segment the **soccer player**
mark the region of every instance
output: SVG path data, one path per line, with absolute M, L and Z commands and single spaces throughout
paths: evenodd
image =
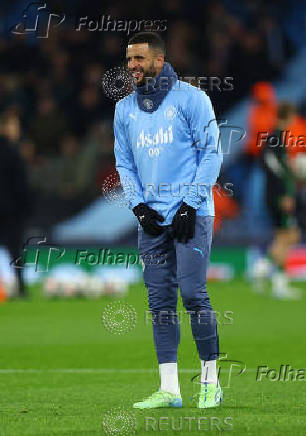
M 295 213 L 296 179 L 290 165 L 287 151 L 289 146 L 286 142 L 286 130 L 295 115 L 295 106 L 286 102 L 280 102 L 278 110 L 278 116 L 275 131 L 267 139 L 263 152 L 262 158 L 266 175 L 266 198 L 267 204 L 274 227 L 274 233 L 272 242 L 269 251 L 270 259 L 275 267 L 275 271 L 272 276 L 272 292 L 274 297 L 278 299 L 299 299 L 301 295 L 298 289 L 290 288 L 285 269 L 287 257 L 291 247 L 299 241 L 300 237 L 300 232 L 298 228 Z
M 214 207 L 212 190 L 220 171 L 222 156 L 218 143 L 219 131 L 210 99 L 202 90 L 179 80 L 171 65 L 165 61 L 165 48 L 163 40 L 155 33 L 144 32 L 136 34 L 129 40 L 126 52 L 127 66 L 133 77 L 135 91 L 116 103 L 114 123 L 116 167 L 131 209 L 138 219 L 138 246 L 140 255 L 144 261 L 144 281 L 147 288 L 150 311 L 152 315 L 153 333 L 160 374 L 160 389 L 141 402 L 133 404 L 135 408 L 182 407 L 182 402 L 178 378 L 177 353 L 180 337 L 180 332 L 177 314 L 177 289 L 179 285 L 184 306 L 190 315 L 192 332 L 201 362 L 201 383 L 198 402 L 198 408 L 216 407 L 220 404 L 222 393 L 217 376 L 216 363 L 219 353 L 219 343 L 216 321 L 206 288 L 206 272 L 209 260 L 214 216 Z

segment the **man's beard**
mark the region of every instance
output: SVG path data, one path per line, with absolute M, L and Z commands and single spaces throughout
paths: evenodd
M 157 71 L 152 62 L 152 64 L 145 72 L 145 70 L 141 68 L 140 70 L 130 70 L 131 74 L 136 71 L 140 71 L 143 75 L 142 79 L 139 82 L 134 80 L 135 85 L 138 87 L 148 84 L 147 85 L 149 89 L 151 82 L 152 84 L 152 78 L 155 78 L 157 75 Z

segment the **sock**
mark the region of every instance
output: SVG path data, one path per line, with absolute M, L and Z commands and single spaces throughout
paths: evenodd
M 178 379 L 178 373 L 177 364 L 176 362 L 172 362 L 170 363 L 164 363 L 159 365 L 159 370 L 161 382 L 160 390 L 171 393 L 180 396 L 180 389 Z
M 201 384 L 206 382 L 207 383 L 212 383 L 217 385 L 218 384 L 218 380 L 216 366 L 216 360 L 212 360 L 208 361 L 201 360 Z
M 274 294 L 276 295 L 280 295 L 286 293 L 288 290 L 288 278 L 284 272 L 282 271 L 278 271 L 274 273 L 272 277 L 272 289 Z

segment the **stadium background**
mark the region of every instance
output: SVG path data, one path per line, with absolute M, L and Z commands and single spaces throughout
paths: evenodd
M 126 31 L 92 31 L 85 27 L 80 31 L 75 30 L 80 17 L 97 20 L 103 15 L 115 20 L 164 20 L 165 28 L 160 34 L 167 42 L 167 57 L 180 76 L 232 77 L 233 90 L 208 89 L 218 119 L 226 119 L 229 125 L 247 132 L 242 140 L 234 139 L 224 156 L 224 163 L 215 194 L 217 218 L 209 277 L 215 304 L 223 319 L 226 310 L 235 312 L 232 330 L 224 331 L 225 342 L 239 360 L 254 358 L 252 369 L 258 365 L 258 354 L 262 344 L 273 346 L 276 367 L 285 362 L 305 366 L 301 344 L 301 333 L 305 326 L 302 313 L 303 304 L 273 302 L 268 291 L 263 297 L 252 293 L 253 266 L 265 251 L 272 235 L 272 228 L 265 202 L 265 180 L 254 143 L 254 130 L 273 130 L 277 103 L 284 99 L 296 104 L 297 114 L 292 127 L 299 134 L 306 134 L 306 87 L 305 4 L 300 1 L 227 0 L 183 2 L 179 0 L 129 2 L 119 1 L 114 2 L 48 1 L 38 14 L 37 5 L 21 1 L 2 2 L 0 36 L 0 129 L 16 156 L 16 197 L 5 170 L 0 177 L 1 222 L 0 306 L 3 347 L 0 378 L 6 393 L 3 411 L 4 434 L 23 434 L 24 421 L 13 414 L 32 407 L 38 397 L 34 387 L 45 385 L 44 400 L 36 425 L 28 415 L 29 434 L 38 434 L 51 421 L 57 430 L 66 428 L 68 434 L 76 434 L 90 420 L 92 435 L 96 430 L 92 423 L 107 409 L 106 401 L 116 406 L 117 387 L 101 380 L 94 388 L 93 373 L 91 381 L 83 382 L 93 390 L 107 385 L 103 401 L 96 390 L 83 423 L 75 411 L 61 415 L 54 402 L 48 403 L 49 388 L 60 385 L 66 375 L 55 372 L 52 376 L 38 372 L 44 369 L 72 368 L 115 369 L 122 366 L 110 349 L 118 346 L 135 353 L 124 367 L 151 369 L 154 365 L 149 324 L 142 333 L 141 323 L 146 309 L 146 297 L 141 279 L 141 266 L 136 260 L 137 225 L 134 215 L 125 208 L 120 190 L 116 190 L 112 125 L 115 102 L 103 91 L 102 80 L 106 72 L 123 64 L 128 35 Z M 100 320 L 103 309 L 117 297 L 137 310 L 138 321 L 134 337 L 122 335 L 118 338 Z M 301 241 L 288 260 L 288 271 L 302 289 L 306 275 L 306 249 Z M 234 413 L 240 410 L 236 397 L 231 397 L 232 413 L 238 419 L 237 434 L 254 431 L 264 435 L 267 427 L 257 427 L 254 419 L 248 422 L 248 410 L 239 420 Z M 66 394 L 59 393 L 58 402 L 63 406 L 70 393 L 77 404 L 84 392 L 76 384 L 77 373 L 67 376 Z M 14 300 L 15 272 L 23 274 L 30 297 L 27 302 Z M 299 187 L 299 223 L 305 239 L 305 183 Z M 275 434 L 285 428 L 299 435 L 299 415 L 291 414 L 286 427 L 277 427 Z M 48 37 L 44 37 L 50 12 L 66 19 L 59 25 L 50 27 Z M 14 368 L 37 369 L 38 373 L 31 374 L 7 375 Z M 77 266 L 77 250 L 87 251 L 93 256 Z M 250 346 L 242 332 L 244 328 L 256 336 L 254 348 Z M 291 384 L 287 400 L 288 408 L 296 399 L 295 384 Z M 102 264 L 96 261 L 100 249 L 112 252 Z M 129 380 L 117 374 L 120 383 L 136 383 L 137 377 L 128 373 Z M 259 421 L 269 427 L 273 421 L 268 413 Z M 18 390 L 19 377 L 25 377 L 24 391 Z M 197 365 L 194 349 L 188 368 Z M 137 355 L 142 347 L 148 350 L 137 363 Z M 145 394 L 148 386 L 143 385 L 134 395 Z M 261 312 L 264 321 L 260 327 L 255 322 Z M 101 298 L 93 300 L 78 299 L 78 295 Z M 280 322 L 281 317 L 293 322 L 289 327 Z M 131 256 L 133 265 L 125 266 L 126 257 Z M 262 96 L 262 104 L 255 106 L 255 98 Z M 13 266 L 8 250 L 13 244 Z M 247 399 L 247 389 L 238 382 L 237 391 L 243 387 Z M 16 401 L 14 388 L 22 396 Z M 283 392 L 278 384 L 274 394 Z M 267 401 L 272 389 L 266 387 Z M 274 350 L 283 345 L 283 354 Z M 20 259 L 15 245 L 21 246 Z M 255 321 L 248 325 L 248 314 Z M 270 410 L 272 417 L 279 404 Z M 96 344 L 91 336 L 99 334 Z M 267 358 L 271 355 L 264 350 L 263 356 Z M 35 30 L 37 15 L 40 22 Z M 67 299 L 49 299 L 56 296 Z M 6 166 L 4 153 L 2 164 Z

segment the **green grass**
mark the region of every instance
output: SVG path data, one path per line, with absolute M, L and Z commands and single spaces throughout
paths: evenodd
M 204 411 L 195 408 L 190 398 L 198 391 L 198 385 L 190 380 L 198 373 L 199 362 L 186 316 L 182 318 L 179 357 L 180 380 L 184 408 L 180 409 L 161 409 L 148 411 L 134 410 L 130 406 L 158 388 L 158 375 L 150 322 L 146 322 L 147 299 L 143 285 L 132 287 L 124 300 L 136 309 L 137 325 L 128 333 L 117 335 L 105 329 L 101 321 L 102 312 L 109 303 L 116 301 L 110 297 L 97 300 L 45 300 L 35 295 L 28 301 L 12 301 L 0 306 L 0 436 L 37 435 L 103 435 L 102 420 L 113 414 L 113 430 L 120 424 L 119 415 L 136 422 L 136 435 L 193 435 L 197 434 L 268 435 L 304 435 L 306 431 L 306 381 L 256 381 L 256 368 L 262 364 L 278 370 L 281 364 L 287 364 L 296 369 L 305 368 L 306 291 L 302 302 L 284 302 L 272 300 L 268 294 L 261 296 L 253 293 L 246 281 L 236 280 L 228 283 L 213 283 L 209 286 L 212 303 L 219 317 L 220 351 L 227 354 L 227 359 L 243 361 L 247 371 L 238 376 L 238 367 L 234 367 L 229 387 L 227 387 L 230 362 L 221 363 L 221 381 L 224 387 L 224 403 L 221 408 Z M 126 432 L 112 434 L 134 434 L 125 424 Z M 234 320 L 230 325 L 229 316 Z

